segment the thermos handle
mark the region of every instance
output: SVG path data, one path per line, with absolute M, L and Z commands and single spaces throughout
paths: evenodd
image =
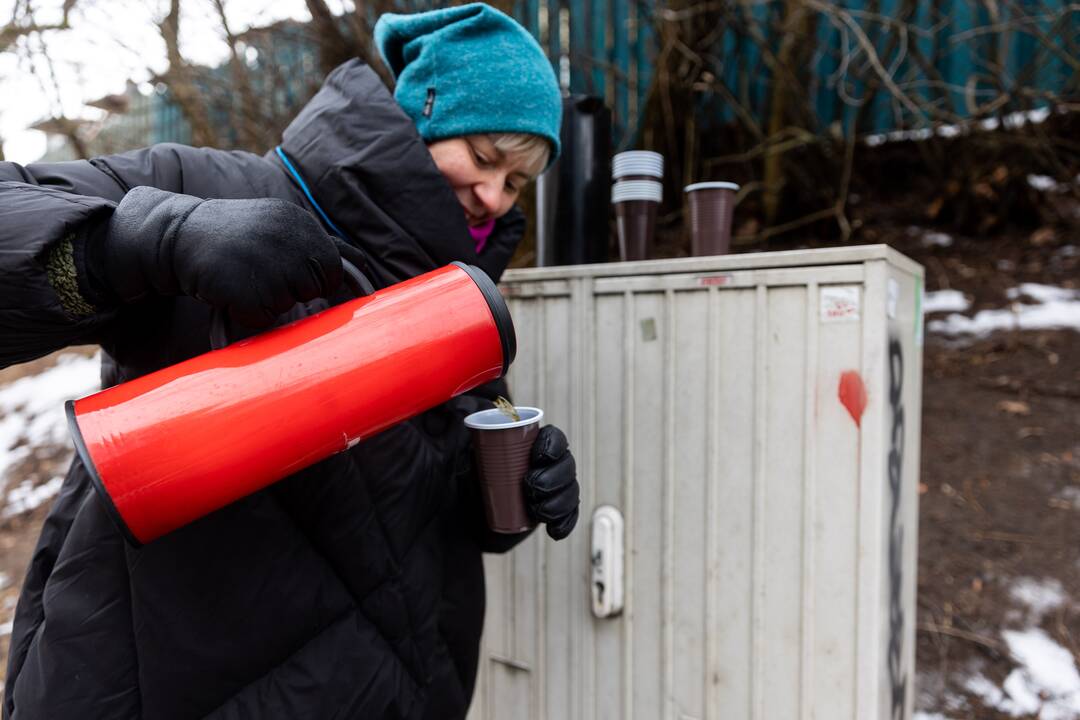
M 215 350 L 223 348 L 229 344 L 230 326 L 228 314 L 223 308 L 214 307 L 212 311 L 210 329 L 210 340 L 211 348 Z M 375 290 L 369 279 L 353 264 L 348 260 L 342 257 L 342 264 L 345 282 L 349 289 L 358 297 L 373 294 Z

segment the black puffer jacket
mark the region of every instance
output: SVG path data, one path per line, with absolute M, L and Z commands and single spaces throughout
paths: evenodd
M 463 718 L 473 690 L 484 607 L 481 551 L 506 551 L 523 536 L 496 536 L 485 531 L 461 417 L 484 402 L 474 395 L 458 398 L 138 550 L 126 545 L 94 495 L 84 468 L 76 459 L 42 531 L 16 612 L 3 705 L 4 719 L 177 718 Z M 28 166 L 0 163 L 0 366 L 23 361 L 70 344 L 96 341 L 104 347 L 103 382 L 110 386 L 208 350 L 209 307 L 191 298 L 155 298 L 119 308 L 92 308 L 80 293 L 79 258 L 86 229 L 104 220 L 127 190 L 141 184 L 206 198 L 281 197 L 314 210 L 275 153 L 265 156 L 165 145 L 86 162 Z M 516 212 L 501 219 L 487 250 L 477 258 L 458 203 L 408 119 L 372 71 L 354 61 L 339 68 L 286 131 L 282 147 L 332 221 L 367 255 L 375 286 L 385 286 L 458 259 L 479 265 L 497 279 L 521 235 L 525 220 Z

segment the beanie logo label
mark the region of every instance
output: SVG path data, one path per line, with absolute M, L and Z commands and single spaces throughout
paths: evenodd
M 422 113 L 423 117 L 430 117 L 432 113 L 435 100 L 436 91 L 434 87 L 429 87 L 427 90 L 427 95 L 424 107 Z

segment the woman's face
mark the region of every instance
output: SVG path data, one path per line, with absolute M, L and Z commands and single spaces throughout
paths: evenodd
M 432 142 L 428 147 L 436 165 L 452 187 L 464 211 L 467 222 L 472 228 L 483 225 L 507 213 L 530 178 L 523 168 L 524 158 L 508 156 L 497 150 L 487 135 L 471 135 Z

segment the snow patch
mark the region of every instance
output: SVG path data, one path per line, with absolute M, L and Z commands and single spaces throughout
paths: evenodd
M 1059 645 L 1038 627 L 1023 631 L 1003 631 L 1003 636 L 1012 654 L 1022 664 L 1006 680 L 1004 688 L 1013 697 L 1026 702 L 1024 712 L 1033 712 L 1039 708 L 1039 720 L 1069 720 L 1080 716 L 1080 677 L 1071 652 Z M 1033 699 L 1037 704 L 1030 706 Z
M 1003 126 L 1007 129 L 1015 129 L 1029 123 L 1034 124 L 1038 124 L 1043 122 L 1050 116 L 1051 112 L 1050 108 L 1043 107 L 1028 111 L 1013 112 L 1005 116 L 1000 120 L 997 118 L 989 118 L 978 123 L 982 129 L 991 130 L 997 129 L 999 125 Z
M 1074 509 L 1080 510 L 1080 486 L 1066 486 L 1059 492 L 1059 498 L 1067 502 L 1071 503 Z
M 941 247 L 946 248 L 952 246 L 954 242 L 953 237 L 945 233 L 937 232 L 931 232 L 924 235 L 921 242 L 924 247 Z
M 1010 591 L 1012 598 L 1027 607 L 1033 616 L 1030 622 L 1038 623 L 1045 614 L 1065 604 L 1066 596 L 1060 581 L 1054 578 L 1048 578 L 1041 580 L 1030 577 L 1020 577 L 1015 582 Z
M 1067 301 L 1077 299 L 1079 292 L 1073 289 L 1051 286 L 1034 283 L 1022 283 L 1019 287 L 1007 290 L 1007 297 L 1012 300 L 1016 300 L 1026 296 L 1040 303 Z
M 940 312 L 964 312 L 970 308 L 970 303 L 962 292 L 954 290 L 942 290 L 926 293 L 923 302 L 923 312 L 926 314 Z
M 988 118 L 980 121 L 955 124 L 940 124 L 935 126 L 893 131 L 885 133 L 867 135 L 863 139 L 866 145 L 872 147 L 881 145 L 887 142 L 908 141 L 922 141 L 934 136 L 950 138 L 965 134 L 974 129 L 995 130 L 1002 126 L 1008 129 L 1017 129 L 1029 123 L 1036 124 L 1044 122 L 1051 115 L 1051 109 L 1045 107 L 1033 110 L 1010 113 L 1002 118 Z
M 1002 635 L 1019 667 L 1013 670 L 999 687 L 980 672 L 976 672 L 965 682 L 965 688 L 988 706 L 1013 716 L 1036 715 L 1039 720 L 1074 720 L 1080 716 L 1080 677 L 1071 653 L 1056 643 L 1038 627 L 1022 631 L 1005 630 Z
M 1075 290 L 1031 283 L 1026 283 L 1009 290 L 1007 296 L 1014 301 L 1010 308 L 982 310 L 973 317 L 957 314 L 950 315 L 944 319 L 931 321 L 927 326 L 929 331 L 949 335 L 969 334 L 979 336 L 1002 330 L 1073 329 L 1080 331 L 1080 293 Z M 1021 297 L 1033 300 L 1034 304 L 1020 302 Z
M 33 376 L 26 376 L 0 388 L 0 489 L 7 472 L 13 465 L 30 455 L 34 447 L 47 445 L 71 447 L 64 407 L 65 401 L 90 394 L 100 388 L 100 356 L 89 357 L 73 354 L 59 355 L 55 365 Z M 31 481 L 22 482 L 8 493 L 2 516 L 8 516 L 31 509 L 45 502 L 57 492 L 62 482 L 62 478 L 54 478 L 36 488 Z
M 30 511 L 45 503 L 58 493 L 63 483 L 63 477 L 54 477 L 45 483 L 37 486 L 30 480 L 24 481 L 8 492 L 5 506 L 2 512 L 3 517 L 8 517 Z
M 1001 688 L 980 673 L 976 673 L 965 682 L 964 686 L 968 691 L 982 699 L 984 703 L 993 707 L 1000 709 L 1004 709 L 1002 706 L 1007 700 Z
M 1004 682 L 1002 688 L 1008 699 L 1001 703 L 1000 708 L 1014 715 L 1029 714 L 1039 711 L 1042 704 L 1040 697 L 1030 686 L 1021 670 L 1017 669 L 1010 673 Z
M 1040 192 L 1060 194 L 1069 192 L 1070 188 L 1067 184 L 1058 182 L 1052 177 L 1044 175 L 1030 174 L 1027 177 L 1027 181 L 1030 187 Z

